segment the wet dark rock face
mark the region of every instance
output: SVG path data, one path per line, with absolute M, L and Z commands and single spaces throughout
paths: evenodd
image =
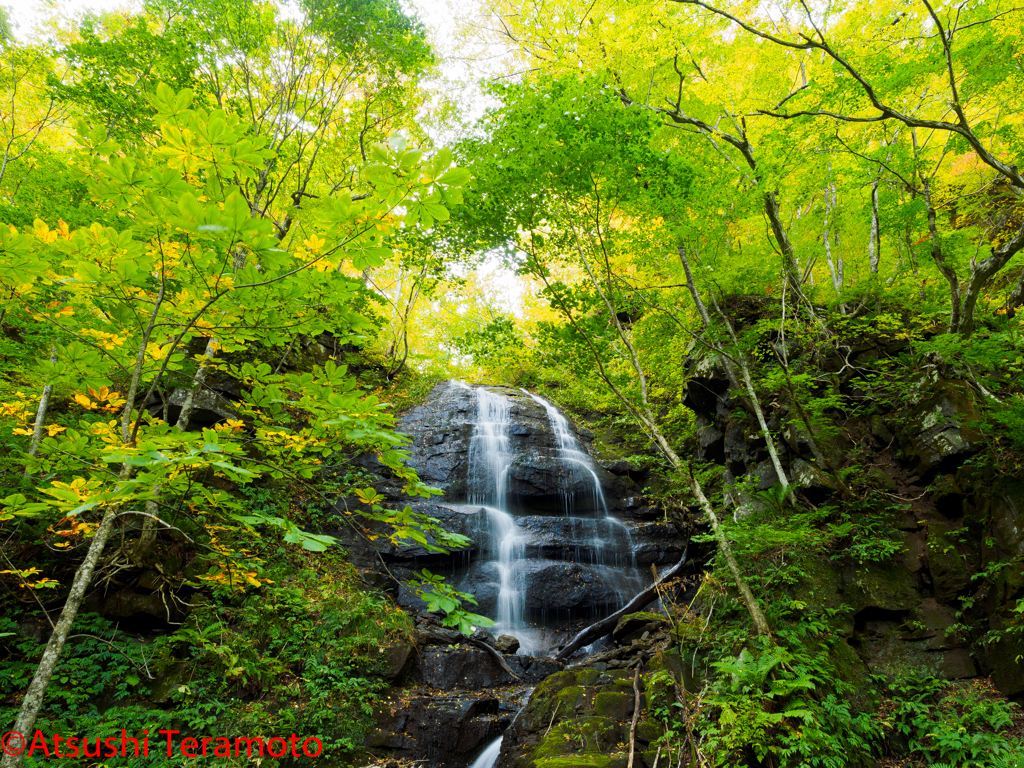
M 596 513 L 602 510 L 579 508 L 589 493 L 590 485 L 582 479 L 572 482 L 558 456 L 558 445 L 544 409 L 521 390 L 508 387 L 490 387 L 491 391 L 502 395 L 511 401 L 510 449 L 515 457 L 507 480 L 512 510 L 558 514 L 565 513 L 565 492 L 576 494 L 577 514 Z M 401 418 L 397 429 L 412 438 L 407 465 L 413 467 L 423 480 L 444 491 L 444 500 L 457 502 L 464 501 L 468 495 L 467 473 L 470 441 L 477 408 L 476 396 L 471 390 L 442 383 L 434 389 L 422 404 L 412 409 Z M 628 470 L 618 466 L 619 474 L 596 464 L 595 469 L 612 512 L 626 510 L 634 507 L 637 490 L 628 477 Z M 584 430 L 576 430 L 576 436 L 585 446 L 591 436 Z
M 616 575 L 596 563 L 613 552 L 614 564 L 661 565 L 677 562 L 682 549 L 675 530 L 668 522 L 650 520 L 649 510 L 640 506 L 639 489 L 629 476 L 639 471 L 624 461 L 594 466 L 609 512 L 623 522 L 610 524 L 593 496 L 591 482 L 572 474 L 560 458 L 558 443 L 544 408 L 519 389 L 504 387 L 491 388 L 511 401 L 510 450 L 514 458 L 508 474 L 509 504 L 524 538 L 525 556 L 533 561 L 526 571 L 527 614 L 531 621 L 580 620 L 607 611 L 630 586 L 616 582 Z M 436 518 L 446 530 L 471 538 L 468 547 L 448 555 L 432 553 L 421 546 L 395 546 L 382 537 L 375 542 L 375 552 L 363 555 L 364 568 L 379 554 L 400 579 L 425 566 L 442 574 L 461 590 L 473 592 L 479 601 L 478 613 L 495 615 L 499 581 L 492 562 L 496 543 L 490 540 L 485 509 L 465 503 L 472 483 L 467 479 L 470 447 L 477 410 L 477 396 L 471 389 L 442 383 L 420 404 L 403 415 L 397 429 L 411 438 L 406 464 L 444 494 L 428 502 L 410 500 L 397 484 L 377 486 L 393 504 L 410 505 L 415 511 Z M 414 613 L 426 605 L 407 587 L 398 587 L 400 603 Z M 578 428 L 574 433 L 584 448 L 591 434 Z M 566 516 L 566 495 L 573 497 L 573 516 Z M 347 537 L 345 543 L 356 549 L 366 546 Z M 379 471 L 383 468 L 370 459 L 366 465 Z M 358 500 L 348 499 L 349 507 L 358 510 Z
M 556 618 L 563 615 L 588 616 L 601 611 L 610 612 L 617 605 L 617 593 L 613 585 L 615 576 L 601 567 L 566 561 L 534 560 L 525 565 L 526 608 L 529 614 L 542 622 L 545 617 Z M 460 588 L 474 593 L 484 614 L 494 614 L 497 606 L 499 577 L 494 562 L 480 562 L 473 565 L 463 577 Z
M 493 655 L 466 642 L 449 642 L 439 637 L 436 625 L 429 621 L 424 626 L 433 627 L 435 632 L 416 632 L 409 644 L 394 648 L 395 666 L 393 679 L 406 687 L 395 692 L 373 712 L 376 724 L 364 744 L 376 753 L 399 759 L 422 761 L 431 766 L 463 767 L 471 764 L 477 755 L 508 728 L 531 687 L 564 668 L 563 664 L 547 659 L 515 655 L 516 640 L 507 636 L 496 640 L 483 631 L 478 636 L 497 649 L 513 676 L 498 663 Z
M 478 409 L 477 393 L 464 387 L 443 383 L 399 421 L 398 430 L 411 438 L 406 462 L 426 482 L 444 492 L 430 501 L 409 499 L 371 457 L 364 465 L 385 479 L 375 485 L 392 506 L 411 506 L 415 512 L 435 518 L 445 530 L 468 537 L 472 542 L 461 551 L 438 555 L 419 545 L 397 546 L 382 536 L 371 544 L 343 533 L 353 561 L 370 572 L 381 559 L 397 580 L 381 573 L 379 579 L 417 619 L 420 631 L 408 656 L 395 652 L 394 684 L 414 687 L 376 712 L 377 726 L 366 742 L 373 752 L 393 758 L 422 760 L 437 768 L 465 768 L 510 725 L 528 690 L 564 667 L 550 659 L 518 654 L 519 638 L 479 636 L 502 656 L 507 670 L 486 650 L 473 644 L 422 641 L 435 618 L 407 581 L 414 572 L 426 566 L 462 591 L 473 592 L 479 604 L 472 611 L 495 617 L 500 589 L 494 523 L 483 506 L 466 503 L 473 494 L 484 495 L 468 475 L 471 443 Z M 621 460 L 593 468 L 604 493 L 610 519 L 594 494 L 591 479 L 566 467 L 545 408 L 518 389 L 491 387 L 511 402 L 511 420 L 507 432 L 512 461 L 507 475 L 508 509 L 515 519 L 517 540 L 526 561 L 519 564 L 526 621 L 550 629 L 556 638 L 611 610 L 643 586 L 632 565 L 676 563 L 682 551 L 673 527 L 639 504 L 638 469 Z M 575 438 L 586 448 L 590 433 L 574 429 Z M 342 499 L 338 507 L 359 510 L 357 499 Z M 567 498 L 572 498 L 572 515 L 567 514 Z M 625 572 L 633 574 L 629 583 L 622 579 Z

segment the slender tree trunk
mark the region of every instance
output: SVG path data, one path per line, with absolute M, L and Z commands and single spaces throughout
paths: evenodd
M 53 675 L 65 644 L 108 539 L 113 531 L 116 517 L 116 507 L 107 506 L 99 527 L 94 534 L 85 559 L 77 570 L 69 595 L 51 634 L 45 650 L 22 702 L 13 730 L 30 740 L 49 682 Z M 0 768 L 21 768 L 24 754 L 5 754 L 0 762 Z M 121 471 L 120 482 L 127 480 L 130 473 L 130 467 L 126 465 Z M 18 746 L 9 740 L 7 748 Z
M 709 327 L 711 324 L 710 316 L 697 288 L 688 259 L 685 245 L 678 248 L 678 254 L 683 266 L 687 281 L 688 287 L 695 304 L 696 308 L 705 328 Z
M 784 224 L 778 202 L 776 192 L 764 194 L 764 201 L 766 213 L 775 238 L 783 257 L 784 272 L 790 289 L 807 308 L 812 317 L 816 316 L 813 307 L 803 294 L 801 284 L 802 274 Z
M 200 362 L 192 381 L 192 385 L 184 402 L 176 423 L 176 427 L 179 432 L 186 432 L 195 409 L 196 397 L 204 386 L 209 370 L 209 362 L 215 357 L 219 342 L 214 338 L 209 338 L 203 353 L 203 358 Z
M 871 274 L 877 274 L 879 270 L 880 254 L 880 234 L 878 204 L 878 195 L 880 179 L 877 175 L 872 181 L 871 196 L 871 225 L 869 245 L 868 247 L 870 271 Z
M 630 360 L 640 381 L 643 395 L 642 405 L 638 407 L 612 380 L 605 368 L 600 352 L 589 336 L 576 320 L 571 309 L 555 294 L 558 305 L 570 324 L 585 340 L 595 360 L 599 376 L 628 411 L 650 435 L 672 466 L 681 473 L 688 469 L 659 428 L 655 417 L 646 400 L 646 377 L 631 343 L 625 335 L 620 325 L 616 324 L 621 338 L 631 353 Z M 748 585 L 743 577 L 728 540 L 720 526 L 718 518 L 693 473 L 688 471 L 688 480 L 691 490 L 711 523 L 717 546 L 737 587 L 741 599 L 748 611 L 759 635 L 771 637 L 770 628 Z M 613 317 L 615 313 L 607 297 L 602 290 L 580 248 L 580 253 L 592 282 L 603 297 Z M 541 270 L 536 275 L 550 288 L 546 274 Z
M 955 270 L 946 263 L 944 254 L 936 223 L 936 213 L 931 195 L 930 180 L 926 177 L 922 177 L 922 190 L 926 205 L 928 225 L 931 241 L 930 248 L 932 257 L 938 269 L 947 281 L 950 287 L 951 305 L 949 325 L 949 332 L 957 331 L 960 327 L 961 305 L 961 292 L 958 275 Z
M 719 520 L 696 478 L 690 470 L 689 477 L 691 490 L 710 522 L 719 550 L 723 558 L 740 594 L 740 597 L 752 619 L 759 636 L 770 638 L 772 633 L 770 627 L 749 586 L 743 577 L 730 544 L 721 528 Z
M 52 384 L 46 384 L 44 388 L 38 405 L 28 452 L 29 456 L 33 457 L 37 455 L 45 427 L 50 401 L 54 387 Z M 57 347 L 53 346 L 49 360 L 51 365 L 57 363 Z M 23 474 L 27 478 L 31 476 L 27 466 Z
M 1014 235 L 988 257 L 975 265 L 972 269 L 971 276 L 964 294 L 963 307 L 957 330 L 964 336 L 969 337 L 974 328 L 976 305 L 982 290 L 996 273 L 1003 268 L 1010 259 L 1024 248 L 1024 224 Z
M 77 570 L 67 599 L 51 634 L 41 660 L 22 700 L 13 730 L 27 738 L 32 733 L 44 700 L 45 694 L 104 549 L 113 531 L 117 513 L 116 506 L 106 506 L 99 526 L 95 532 L 84 560 Z M 138 392 L 146 355 L 146 349 L 162 305 L 165 290 L 162 284 L 154 308 L 140 343 L 122 417 L 122 440 L 125 445 L 131 445 L 131 415 Z M 24 753 L 14 755 L 5 753 L 0 761 L 0 768 L 22 768 Z M 127 481 L 131 474 L 131 465 L 125 464 L 120 471 L 119 484 Z M 17 746 L 8 741 L 7 747 Z
M 779 480 L 792 502 L 793 496 L 786 474 L 782 466 L 750 376 L 749 369 L 742 357 L 737 356 L 736 360 L 739 365 L 747 395 L 747 401 L 757 420 L 765 439 L 773 467 Z M 710 327 L 710 317 L 697 289 L 688 260 L 685 248 L 679 248 L 679 254 L 687 279 L 689 289 L 705 327 Z M 716 350 L 734 389 L 740 389 L 732 361 L 716 343 Z M 734 344 L 738 347 L 738 342 L 730 322 L 718 305 L 712 291 L 710 294 L 712 305 L 724 324 Z
M 842 257 L 837 253 L 835 261 L 833 258 L 831 244 L 831 218 L 835 210 L 837 193 L 834 181 L 830 186 L 828 197 L 826 201 L 823 241 L 827 263 L 829 268 L 833 287 L 837 298 L 840 296 L 842 288 Z
M 778 479 L 791 502 L 795 502 L 794 495 L 778 454 L 774 440 L 769 429 L 754 388 L 749 368 L 739 352 L 736 358 L 747 394 L 762 434 L 765 439 L 770 458 Z M 710 294 L 712 306 L 721 319 L 734 345 L 738 349 L 738 341 L 731 323 L 719 306 L 712 291 Z
M 186 432 L 195 409 L 196 394 L 204 387 L 209 370 L 208 363 L 216 355 L 217 343 L 216 338 L 209 338 L 202 359 L 193 377 L 192 386 L 184 402 L 176 424 L 177 431 Z M 143 523 L 139 538 L 131 548 L 129 555 L 133 562 L 140 564 L 146 560 L 154 547 L 160 528 L 157 518 L 159 518 L 159 504 L 154 499 L 146 502 L 145 512 L 148 516 L 143 518 Z M 158 495 L 162 488 L 158 487 L 153 491 Z

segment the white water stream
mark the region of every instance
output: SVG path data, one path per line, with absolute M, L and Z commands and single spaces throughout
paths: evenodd
M 467 510 L 484 510 L 487 539 L 484 550 L 489 553 L 498 576 L 498 595 L 495 625 L 491 630 L 495 635 L 510 634 L 520 640 L 520 653 L 536 654 L 548 652 L 553 645 L 544 627 L 532 627 L 525 621 L 527 548 L 532 536 L 517 523 L 509 501 L 509 475 L 515 456 L 511 446 L 512 402 L 508 397 L 482 387 L 471 387 L 463 382 L 453 381 L 452 385 L 472 391 L 476 397 L 477 411 L 469 448 L 467 475 Z M 574 542 L 572 561 L 587 563 L 613 591 L 619 606 L 644 586 L 636 568 L 631 536 L 625 525 L 610 514 L 600 480 L 591 458 L 577 439 L 567 419 L 547 400 L 522 390 L 535 402 L 544 408 L 557 444 L 564 524 L 560 526 L 564 540 Z M 470 768 L 493 768 L 499 757 L 502 742 L 500 738 L 487 747 Z M 580 517 L 581 511 L 591 516 Z
M 490 744 L 471 766 L 471 768 L 492 768 L 496 763 L 500 753 L 503 737 L 500 737 Z

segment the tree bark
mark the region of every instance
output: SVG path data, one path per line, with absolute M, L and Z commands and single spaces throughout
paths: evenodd
M 38 405 L 34 423 L 33 433 L 31 437 L 28 453 L 31 458 L 36 456 L 41 442 L 54 385 L 48 383 L 44 388 Z M 57 360 L 57 347 L 53 346 L 49 360 L 52 366 Z M 27 466 L 23 474 L 27 478 L 31 476 Z
M 737 360 L 754 414 L 765 440 L 770 459 L 779 481 L 791 502 L 795 501 L 791 487 L 775 446 L 774 440 L 769 429 L 754 388 L 748 366 L 741 356 L 737 356 Z M 719 306 L 712 291 L 710 294 L 713 307 L 721 319 L 734 345 L 738 348 L 738 340 L 732 327 L 731 323 Z
M 631 720 L 629 738 L 629 750 L 627 768 L 633 768 L 634 763 L 636 740 L 636 729 L 640 714 L 640 695 L 639 682 L 642 663 L 637 665 L 634 674 L 633 684 L 634 702 L 634 709 Z
M 826 200 L 826 208 L 824 220 L 824 226 L 823 241 L 827 263 L 829 268 L 832 283 L 837 299 L 841 293 L 843 278 L 843 270 L 842 257 L 837 252 L 836 261 L 833 260 L 831 245 L 831 217 L 835 210 L 837 193 L 835 182 L 831 182 L 829 186 L 829 194 Z
M 101 556 L 112 533 L 117 515 L 116 506 L 106 506 L 100 525 L 95 532 L 84 560 L 77 570 L 67 599 L 20 706 L 14 729 L 24 737 L 32 732 L 43 704 L 45 694 Z M 165 291 L 162 283 L 152 312 L 140 343 L 122 417 L 122 440 L 125 445 L 131 445 L 131 416 L 138 391 L 146 355 L 146 349 L 162 305 Z M 0 768 L 22 768 L 24 753 L 14 755 L 5 753 L 0 761 Z M 131 477 L 132 469 L 129 464 L 123 464 L 118 482 L 123 483 Z
M 101 523 L 94 535 L 84 561 L 78 568 L 68 597 L 51 634 L 41 659 L 23 699 L 13 730 L 27 738 L 34 729 L 35 723 L 42 705 L 49 682 L 53 675 L 65 644 L 105 546 L 113 531 L 116 514 L 116 507 L 108 506 L 105 510 Z M 4 754 L 0 768 L 22 768 L 23 755 Z M 130 469 L 127 464 L 121 473 L 121 482 L 127 479 Z M 8 748 L 18 746 L 8 741 Z
M 1024 224 L 1007 242 L 993 252 L 989 257 L 975 265 L 971 272 L 971 276 L 963 296 L 963 305 L 957 329 L 964 337 L 969 337 L 974 329 L 976 307 L 981 291 L 994 275 L 1008 263 L 1012 257 L 1024 248 Z
M 775 238 L 783 257 L 784 270 L 790 289 L 807 308 L 812 317 L 816 316 L 812 305 L 803 294 L 801 283 L 802 274 L 784 224 L 776 193 L 767 191 L 764 195 L 764 203 L 767 216 Z
M 936 223 L 936 211 L 933 204 L 930 185 L 930 180 L 926 177 L 922 177 L 922 190 L 926 205 L 928 225 L 931 242 L 930 249 L 933 260 L 941 274 L 945 277 L 950 287 L 951 303 L 949 326 L 949 331 L 953 332 L 959 330 L 961 323 L 961 292 L 958 275 L 955 270 L 946 263 L 944 254 Z
M 870 272 L 872 274 L 877 274 L 879 270 L 880 252 L 880 237 L 878 203 L 878 194 L 880 177 L 876 176 L 872 181 L 871 198 L 871 224 L 870 237 L 868 249 Z

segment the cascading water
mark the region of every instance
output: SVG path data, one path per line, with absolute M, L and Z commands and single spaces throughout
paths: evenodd
M 550 402 L 539 396 L 522 390 L 529 397 L 544 408 L 558 443 L 560 458 L 567 475 L 563 496 L 567 515 L 578 509 L 594 509 L 600 517 L 595 519 L 575 518 L 574 522 L 582 528 L 590 529 L 589 546 L 594 564 L 611 569 L 609 582 L 616 590 L 617 601 L 621 604 L 638 591 L 641 586 L 637 571 L 632 539 L 626 526 L 610 514 L 602 487 L 591 458 L 576 438 L 566 418 Z M 586 489 L 581 496 L 577 488 L 581 485 Z
M 594 508 L 608 517 L 608 509 L 603 490 L 589 454 L 585 452 L 573 433 L 566 418 L 549 402 L 538 396 L 523 390 L 521 391 L 545 409 L 550 425 L 558 443 L 559 456 L 567 475 L 567 481 L 562 491 L 564 506 L 567 515 L 580 508 Z M 586 498 L 580 498 L 576 488 L 579 484 L 587 487 Z
M 509 431 L 511 424 L 511 403 L 507 398 L 481 387 L 474 390 L 477 398 L 477 417 L 470 443 L 467 483 L 469 503 L 483 507 L 486 516 L 490 551 L 498 555 L 494 562 L 499 578 L 498 603 L 494 631 L 500 634 L 512 634 L 518 637 L 525 652 L 533 651 L 527 635 L 531 635 L 523 619 L 525 599 L 521 569 L 525 553 L 524 539 L 508 509 L 507 490 L 508 473 L 513 457 L 509 447 Z
M 548 652 L 558 640 L 545 625 L 555 616 L 535 597 L 530 616 L 542 626 L 529 625 L 526 614 L 530 583 L 537 584 L 537 567 L 558 568 L 557 562 L 586 564 L 583 576 L 601 585 L 594 592 L 604 595 L 591 611 L 603 606 L 614 610 L 644 586 L 634 562 L 632 541 L 627 528 L 610 513 L 596 468 L 566 419 L 551 403 L 533 394 L 522 391 L 545 412 L 557 455 L 537 456 L 554 467 L 563 516 L 557 526 L 557 560 L 552 561 L 549 554 L 540 554 L 543 522 L 552 518 L 511 503 L 509 489 L 511 468 L 517 457 L 512 445 L 513 398 L 483 387 L 471 387 L 459 381 L 451 385 L 473 392 L 476 403 L 476 413 L 469 445 L 465 512 L 479 513 L 482 518 L 477 538 L 482 557 L 476 572 L 492 596 L 496 634 L 511 634 L 520 641 L 520 653 L 533 655 Z
M 531 562 L 551 563 L 530 551 L 544 548 L 536 543 L 544 526 L 537 522 L 551 521 L 550 512 L 528 510 L 510 503 L 510 475 L 517 455 L 512 446 L 513 403 L 510 398 L 483 387 L 471 387 L 459 381 L 451 385 L 473 391 L 476 401 L 476 415 L 468 451 L 466 513 L 482 514 L 483 529 L 478 540 L 482 550 L 482 565 L 498 578 L 494 634 L 511 634 L 520 641 L 520 653 L 537 654 L 549 651 L 554 646 L 544 627 L 532 627 L 526 622 L 528 572 Z M 548 401 L 524 391 L 526 395 L 545 410 L 557 450 L 556 467 L 563 516 L 558 524 L 560 558 L 571 563 L 583 563 L 615 597 L 600 604 L 611 609 L 618 607 L 644 586 L 635 565 L 632 542 L 628 529 L 610 514 L 600 479 L 590 456 L 576 438 L 566 418 Z M 488 746 L 470 768 L 494 768 L 502 746 L 500 738 Z
M 497 761 L 500 754 L 503 737 L 492 742 L 476 760 L 470 768 L 493 768 Z

